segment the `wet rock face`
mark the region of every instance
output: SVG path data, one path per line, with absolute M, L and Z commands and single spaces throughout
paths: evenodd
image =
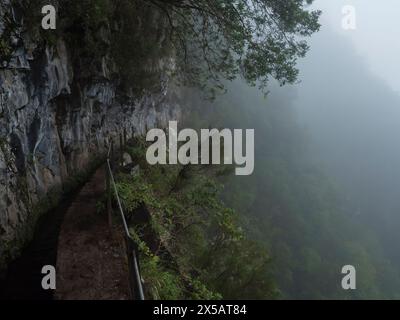
M 161 91 L 145 94 L 140 97 L 128 96 L 120 97 L 116 85 L 108 74 L 113 70 L 113 59 L 105 56 L 99 72 L 81 82 L 80 72 L 85 72 L 73 66 L 69 48 L 63 40 L 59 39 L 54 47 L 37 48 L 36 44 L 21 35 L 13 48 L 13 57 L 6 63 L 0 60 L 0 261 L 9 255 L 8 244 L 23 240 L 26 235 L 21 231 L 30 220 L 31 210 L 35 203 L 52 188 L 61 184 L 70 176 L 85 168 L 92 157 L 103 152 L 111 138 L 116 137 L 123 132 L 130 136 L 146 133 L 149 128 L 158 127 L 166 127 L 169 120 L 177 120 L 180 116 L 178 93 L 165 77 L 160 77 Z M 9 4 L 7 0 L 0 0 L 0 7 L 4 8 Z M 0 36 L 2 31 L 2 16 L 0 12 Z

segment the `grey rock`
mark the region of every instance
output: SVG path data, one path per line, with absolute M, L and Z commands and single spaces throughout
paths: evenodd
M 127 99 L 119 99 L 116 83 L 111 80 L 109 75 L 113 70 L 114 61 L 109 57 L 103 57 L 100 73 L 84 83 L 78 83 L 70 57 L 70 52 L 64 41 L 60 38 L 55 47 L 46 47 L 38 54 L 32 55 L 37 45 L 27 38 L 19 42 L 10 63 L 0 70 L 0 254 L 5 254 L 5 244 L 24 238 L 21 233 L 33 214 L 32 209 L 43 196 L 53 188 L 62 185 L 71 176 L 86 168 L 93 156 L 104 154 L 112 138 L 117 142 L 120 133 L 126 132 L 128 137 L 146 134 L 147 130 L 154 127 L 166 127 L 169 120 L 178 120 L 181 114 L 179 102 L 179 90 L 172 85 L 167 77 L 163 76 L 160 80 L 162 90 L 158 92 L 149 92 L 139 97 L 131 96 Z M 8 0 L 0 0 L 0 9 L 9 6 Z M 107 42 L 106 30 L 101 30 L 99 36 Z M 2 10 L 0 10 L 0 36 L 2 31 Z M 173 63 L 169 61 L 159 61 L 155 64 Z M 126 157 L 127 162 L 132 161 Z
M 131 164 L 133 162 L 132 158 L 129 153 L 124 152 L 123 155 L 123 165 L 125 166 Z

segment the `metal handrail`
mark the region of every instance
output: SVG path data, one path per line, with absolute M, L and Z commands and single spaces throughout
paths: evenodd
M 133 263 L 134 279 L 134 294 L 138 300 L 145 300 L 138 262 L 137 249 L 137 245 L 135 241 L 132 237 L 129 231 L 128 224 L 127 224 L 122 204 L 116 185 L 110 161 L 111 148 L 110 144 L 107 156 L 107 164 L 110 180 L 113 187 L 119 210 L 122 220 L 127 241 L 128 260 L 130 265 L 132 261 L 129 256 L 132 252 Z M 129 270 L 130 273 L 130 267 Z
M 127 224 L 124 214 L 120 198 L 116 186 L 115 181 L 111 168 L 109 159 L 107 159 L 107 163 L 111 181 L 113 186 L 114 191 L 117 201 L 122 220 L 124 227 L 125 232 L 127 236 L 127 237 L 131 238 Z

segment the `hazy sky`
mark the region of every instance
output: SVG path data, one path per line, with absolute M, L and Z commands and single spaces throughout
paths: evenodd
M 316 0 L 315 6 L 321 9 L 324 13 L 322 19 L 323 33 L 325 28 L 329 28 L 349 39 L 353 42 L 361 57 L 365 57 L 372 72 L 382 78 L 396 91 L 400 93 L 400 0 Z M 350 5 L 354 6 L 356 14 L 356 30 L 344 30 L 342 27 L 342 18 L 343 20 L 342 8 L 346 5 Z
M 305 127 L 319 150 L 315 151 L 315 156 L 321 156 L 333 176 L 340 179 L 341 189 L 352 194 L 351 198 L 358 199 L 363 204 L 358 206 L 357 212 L 366 212 L 370 216 L 386 216 L 385 225 L 400 227 L 400 166 L 400 148 L 398 141 L 400 130 L 400 0 L 316 0 L 315 5 L 324 11 L 321 33 L 315 34 L 309 42 L 311 49 L 306 58 L 299 61 L 301 83 L 296 86 L 297 95 L 295 102 L 299 120 Z M 355 6 L 356 12 L 356 30 L 343 30 L 342 25 L 343 16 L 342 9 L 346 4 Z

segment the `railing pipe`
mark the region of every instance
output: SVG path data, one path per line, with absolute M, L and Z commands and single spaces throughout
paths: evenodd
M 125 217 L 123 209 L 121 200 L 119 196 L 115 181 L 112 170 L 112 166 L 110 158 L 113 156 L 113 144 L 111 144 L 109 148 L 107 156 L 107 161 L 108 175 L 109 184 L 113 186 L 114 193 L 117 201 L 118 207 L 122 220 L 126 238 L 127 238 L 127 251 L 130 265 L 133 261 L 134 281 L 134 294 L 138 300 L 145 300 L 143 288 L 140 274 L 140 270 L 138 262 L 137 252 L 135 248 L 136 247 L 135 242 L 131 236 L 129 230 Z M 132 257 L 129 255 L 132 254 Z

